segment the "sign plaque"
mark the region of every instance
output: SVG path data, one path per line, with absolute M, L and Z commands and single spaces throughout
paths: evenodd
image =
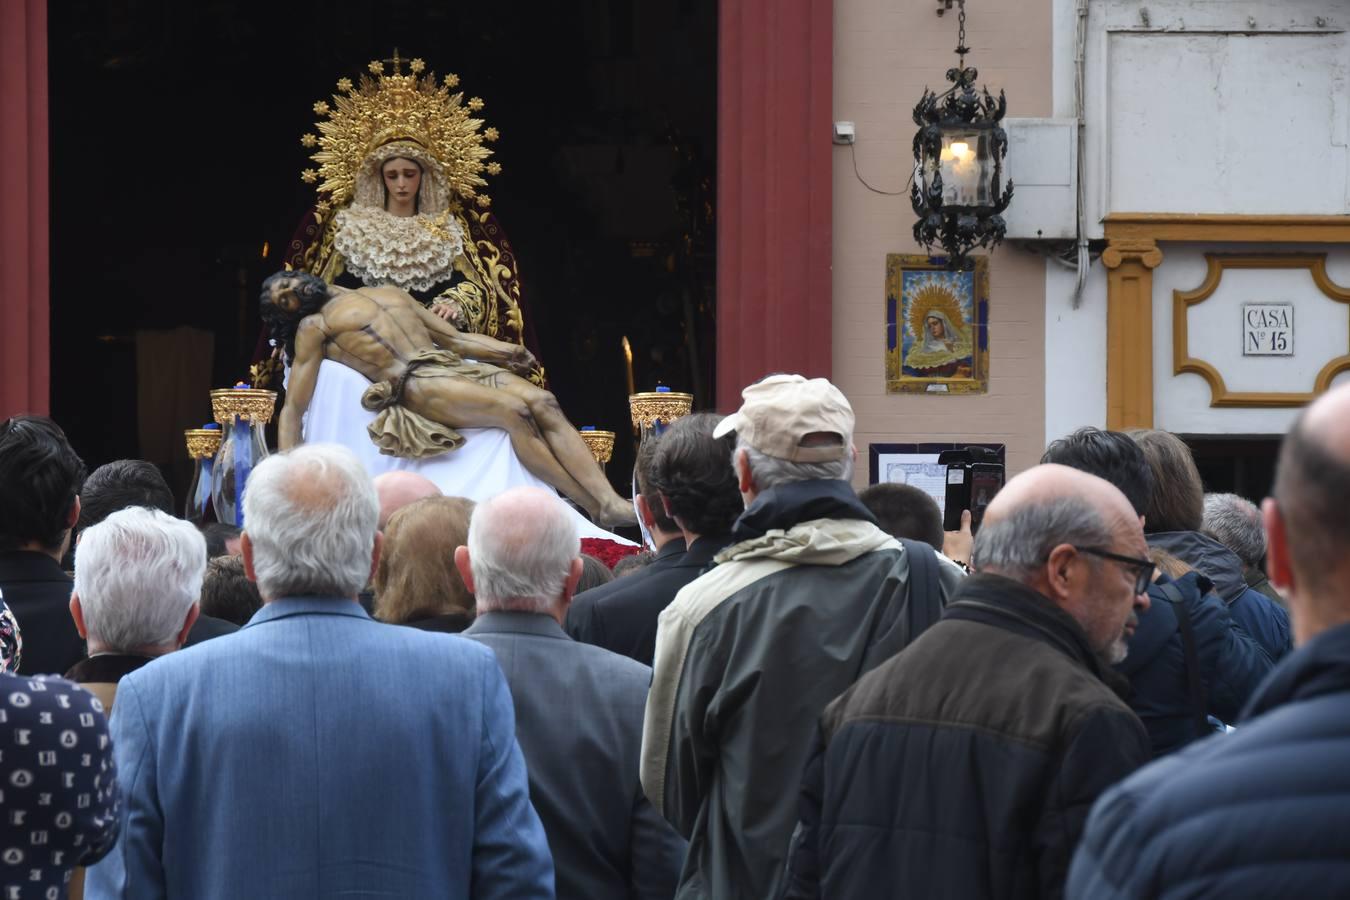
M 1294 352 L 1294 309 L 1292 303 L 1245 303 L 1242 307 L 1242 327 L 1243 343 L 1242 352 L 1244 356 L 1292 356 Z

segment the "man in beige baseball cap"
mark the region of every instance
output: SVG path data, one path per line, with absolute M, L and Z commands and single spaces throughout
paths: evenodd
M 853 456 L 852 439 L 855 418 L 848 400 L 832 383 L 822 378 L 807 379 L 800 375 L 779 374 L 770 376 L 745 388 L 742 393 L 744 401 L 739 411 L 725 418 L 714 431 L 715 438 L 735 431 L 740 442 L 770 457 L 800 463 L 821 463 L 836 462 Z
M 852 489 L 854 414 L 845 396 L 826 379 L 778 373 L 744 388 L 741 409 L 718 424 L 714 436 L 736 435 L 731 458 L 747 508 L 733 526 L 732 543 L 714 558 L 715 567 L 683 588 L 660 616 L 652 683 L 645 716 L 641 776 L 649 800 L 691 842 L 678 897 L 757 898 L 777 895 L 790 836 L 797 819 L 797 795 L 783 787 L 799 781 L 822 709 L 865 672 L 896 653 L 940 617 L 946 598 L 960 581 L 961 571 L 924 545 L 902 544 L 880 530 Z

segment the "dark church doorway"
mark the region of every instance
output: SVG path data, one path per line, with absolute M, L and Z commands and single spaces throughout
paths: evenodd
M 181 493 L 189 468 L 180 433 L 209 419 L 207 397 L 188 415 L 171 396 L 186 345 L 211 354 L 210 386 L 227 386 L 246 376 L 259 331 L 256 294 L 315 195 L 298 174 L 310 164 L 298 139 L 314 125 L 313 103 L 331 98 L 338 77 L 357 78 L 371 59 L 420 57 L 437 73 L 457 73 L 467 94 L 484 98 L 483 118 L 501 133 L 495 156 L 505 170 L 491 181 L 492 204 L 520 260 L 527 318 L 554 390 L 573 423 L 617 431 L 620 440 L 608 469 L 615 483 L 626 486 L 632 461 L 622 338 L 631 342 L 636 390 L 661 384 L 694 393 L 696 408 L 711 408 L 713 393 L 717 0 L 644 4 L 634 0 L 588 0 L 571 4 L 376 2 L 266 4 L 221 0 L 186 5 L 162 0 L 72 0 L 50 5 L 52 411 L 91 466 L 119 457 L 145 457 L 164 466 Z M 165 434 L 177 451 L 165 459 Z
M 1191 449 L 1206 492 L 1211 493 L 1233 493 L 1244 497 L 1259 505 L 1265 497 L 1270 496 L 1281 438 L 1277 436 L 1227 436 L 1181 435 Z

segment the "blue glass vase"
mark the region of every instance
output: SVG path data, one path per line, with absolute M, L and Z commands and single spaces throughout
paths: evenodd
M 194 462 L 194 472 L 187 493 L 184 514 L 185 519 L 199 525 L 215 519 L 212 498 L 212 477 L 215 456 L 222 441 L 223 434 L 218 424 L 213 423 L 200 429 L 189 429 L 184 432 L 189 454 Z
M 244 524 L 243 506 L 248 478 L 256 466 L 269 455 L 264 436 L 265 425 L 270 419 L 276 396 L 276 392 L 241 388 L 212 391 L 212 400 L 216 418 L 225 427 L 224 436 L 212 466 L 211 477 L 211 498 L 217 521 L 242 528 Z

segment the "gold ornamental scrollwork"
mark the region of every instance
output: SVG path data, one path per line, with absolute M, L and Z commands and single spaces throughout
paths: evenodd
M 578 430 L 579 434 L 598 464 L 603 466 L 611 460 L 616 437 L 616 432 L 596 430 Z
M 211 398 L 214 420 L 223 426 L 232 424 L 235 418 L 250 421 L 256 424 L 266 424 L 271 420 L 277 397 L 276 391 L 248 388 L 212 389 Z
M 189 457 L 193 459 L 212 458 L 216 455 L 222 440 L 223 433 L 221 429 L 185 429 L 184 434 L 186 446 Z
M 667 426 L 677 419 L 689 414 L 692 410 L 693 396 L 688 393 L 664 392 L 643 392 L 630 395 L 629 402 L 634 433 L 653 428 L 658 422 Z
M 1320 292 L 1332 302 L 1350 304 L 1350 289 L 1334 283 L 1326 272 L 1326 253 L 1274 253 L 1228 254 L 1206 253 L 1207 273 L 1203 282 L 1191 291 L 1174 290 L 1173 295 L 1173 347 L 1174 375 L 1189 373 L 1199 375 L 1207 382 L 1211 392 L 1211 407 L 1281 408 L 1306 406 L 1330 388 L 1333 378 L 1350 369 L 1350 340 L 1347 341 L 1347 352 L 1328 361 L 1317 371 L 1311 391 L 1233 391 L 1228 389 L 1224 377 L 1215 365 L 1192 355 L 1189 345 L 1189 309 L 1208 299 L 1218 290 L 1225 270 L 1261 270 L 1306 269 Z

